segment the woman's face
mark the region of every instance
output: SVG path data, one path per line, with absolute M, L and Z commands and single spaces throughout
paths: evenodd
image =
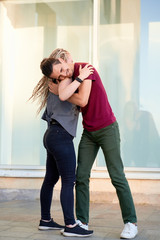
M 67 53 L 64 60 L 64 58 L 59 58 L 60 64 L 53 65 L 53 71 L 51 75 L 50 74 L 50 78 L 56 79 L 59 80 L 63 80 L 67 77 L 72 77 L 73 73 L 73 60 L 70 54 L 71 53 Z
M 52 66 L 53 70 L 50 76 L 50 78 L 56 79 L 62 81 L 60 80 L 64 80 L 66 78 L 71 78 L 73 74 L 74 68 L 74 63 L 73 65 L 72 60 L 70 57 L 69 60 L 70 62 L 67 61 L 67 62 L 62 59 L 59 59 L 60 63 L 56 64 L 53 64 Z

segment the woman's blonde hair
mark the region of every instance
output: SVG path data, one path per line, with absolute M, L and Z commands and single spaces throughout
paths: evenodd
M 43 76 L 37 84 L 33 90 L 31 97 L 30 96 L 29 100 L 36 101 L 37 99 L 38 103 L 39 107 L 38 106 L 37 114 L 39 114 L 41 110 L 45 107 L 47 100 L 47 98 L 49 93 L 49 89 L 48 84 L 51 79 L 45 76 Z M 54 50 L 49 57 L 50 58 L 57 58 L 55 59 L 61 58 L 66 61 L 69 56 L 69 52 L 61 48 L 58 48 Z

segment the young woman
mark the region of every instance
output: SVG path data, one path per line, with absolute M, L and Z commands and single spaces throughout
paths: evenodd
M 62 233 L 65 236 L 82 236 L 84 237 L 92 235 L 93 231 L 89 231 L 82 228 L 76 224 L 74 216 L 74 198 L 73 189 L 76 181 L 75 176 L 76 160 L 73 139 L 76 135 L 77 124 L 79 111 L 77 106 L 69 102 L 60 100 L 58 95 L 59 81 L 54 80 L 55 84 L 55 90 L 54 94 L 49 92 L 48 83 L 53 80 L 46 77 L 43 77 L 36 86 L 30 99 L 35 100 L 39 99 L 40 105 L 38 112 L 46 105 L 45 111 L 42 117 L 42 119 L 47 121 L 48 127 L 44 135 L 44 147 L 46 148 L 47 156 L 45 177 L 41 189 L 40 197 L 41 209 L 41 218 L 39 226 L 39 230 L 60 229 L 65 229 Z M 58 181 L 61 176 L 62 187 L 61 188 L 60 199 L 64 217 L 65 227 L 58 224 L 51 218 L 51 212 L 50 214 L 53 190 L 55 185 Z M 69 63 L 72 62 L 72 58 L 68 52 L 62 49 L 56 49 L 49 57 L 60 58 Z M 90 67 L 86 67 L 79 70 L 82 78 L 86 78 L 92 73 L 92 69 Z M 75 90 L 81 85 L 76 79 L 73 83 L 73 87 Z

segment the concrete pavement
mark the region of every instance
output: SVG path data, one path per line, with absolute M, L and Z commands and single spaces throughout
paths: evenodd
M 0 240 L 65 240 L 74 240 L 79 238 L 73 237 L 64 237 L 60 234 L 59 230 L 41 231 L 38 230 L 38 226 L 40 217 L 40 207 L 39 200 L 16 200 L 14 201 L 4 201 L 0 202 Z M 95 203 L 91 203 L 90 210 L 90 229 L 94 229 L 94 236 L 84 239 L 95 240 L 115 240 L 119 239 L 119 235 L 123 228 L 123 224 L 121 216 L 120 209 L 118 204 Z M 138 223 L 139 233 L 135 240 L 160 240 L 160 206 L 144 205 L 136 205 L 136 209 L 138 218 Z M 52 216 L 56 222 L 63 225 L 63 216 L 60 205 L 59 201 L 53 201 L 52 206 Z

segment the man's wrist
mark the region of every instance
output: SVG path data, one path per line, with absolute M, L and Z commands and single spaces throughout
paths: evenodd
M 81 78 L 77 77 L 74 79 L 80 83 L 84 82 L 83 81 Z

